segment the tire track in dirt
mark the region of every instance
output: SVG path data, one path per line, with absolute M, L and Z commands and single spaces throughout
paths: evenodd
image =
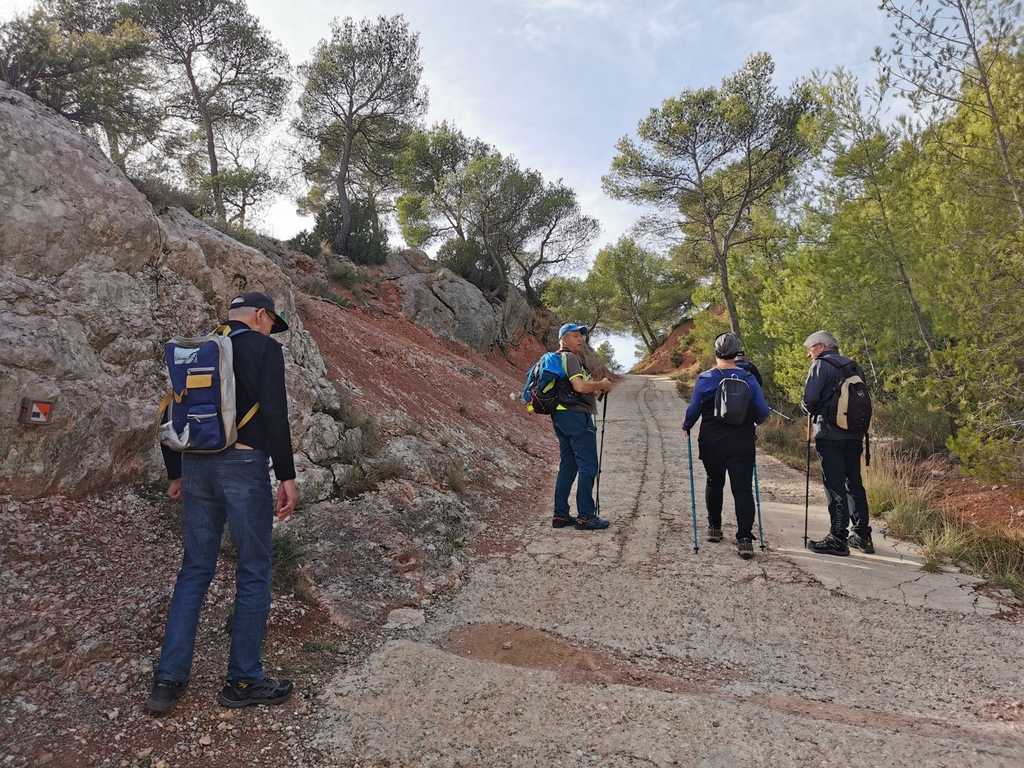
M 628 567 L 657 563 L 659 550 L 665 457 L 664 445 L 660 426 L 648 399 L 652 395 L 657 398 L 658 393 L 651 380 L 641 380 L 639 391 L 635 386 L 635 380 L 630 379 L 622 389 L 627 390 L 621 395 L 632 397 L 639 417 L 624 423 L 628 444 L 634 445 L 642 439 L 645 445 L 644 457 L 640 462 L 640 476 L 628 525 L 623 525 L 619 533 L 621 544 L 617 565 Z

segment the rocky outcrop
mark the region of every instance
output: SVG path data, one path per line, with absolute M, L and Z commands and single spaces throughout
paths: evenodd
M 534 310 L 520 291 L 511 287 L 504 299 L 490 303 L 480 289 L 447 269 L 418 249 L 409 249 L 391 255 L 380 271 L 380 276 L 393 281 L 401 293 L 403 313 L 413 322 L 429 328 L 439 335 L 464 343 L 478 353 L 485 355 L 496 345 L 517 342 L 525 333 L 544 337 L 550 325 L 548 313 Z
M 286 350 L 296 449 L 300 453 L 311 428 L 338 410 L 338 395 L 325 376 L 325 364 L 297 315 L 289 277 L 269 258 L 202 224 L 180 208 L 155 210 L 100 150 L 68 123 L 20 93 L 0 84 L 0 289 L 0 414 L 0 492 L 28 498 L 54 492 L 89 493 L 118 483 L 158 480 L 162 470 L 154 440 L 155 408 L 167 386 L 161 347 L 172 335 L 194 335 L 210 329 L 226 317 L 227 303 L 239 290 L 260 289 L 273 295 L 294 329 L 281 338 Z M 54 417 L 50 426 L 18 425 L 15 417 L 23 397 L 54 400 Z M 299 463 L 301 488 L 302 474 L 316 471 L 309 461 Z
M 271 293 L 293 329 L 278 338 L 285 349 L 300 502 L 320 501 L 338 493 L 352 465 L 351 445 L 360 441 L 344 423 L 342 403 L 319 347 L 298 317 L 293 286 L 330 279 L 330 257 L 309 257 L 262 238 L 253 249 L 204 224 L 179 207 L 154 208 L 93 143 L 62 118 L 0 82 L 0 306 L 0 415 L 0 476 L 0 493 L 26 498 L 60 492 L 80 495 L 101 491 L 113 485 L 161 480 L 163 472 L 155 439 L 156 407 L 167 388 L 162 345 L 174 335 L 200 335 L 225 320 L 229 298 L 245 289 Z M 530 334 L 543 339 L 554 320 L 513 289 L 503 301 L 490 303 L 479 290 L 416 249 L 393 254 L 378 273 L 396 289 L 404 317 L 485 357 L 497 347 L 506 362 Z M 47 426 L 18 424 L 16 417 L 22 397 L 54 401 L 53 422 Z M 360 386 L 333 376 L 342 388 Z

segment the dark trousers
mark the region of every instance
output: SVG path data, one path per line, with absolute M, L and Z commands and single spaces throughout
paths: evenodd
M 823 482 L 827 496 L 832 536 L 846 541 L 852 519 L 852 529 L 863 538 L 871 535 L 868 512 L 868 503 L 861 477 L 861 464 L 862 444 L 860 440 L 818 440 L 815 445 L 821 467 Z M 851 499 L 853 504 L 851 509 L 849 503 Z
M 700 459 L 704 465 L 707 476 L 705 495 L 709 527 L 721 529 L 725 482 L 727 472 L 735 506 L 737 523 L 737 540 L 753 539 L 752 528 L 755 517 L 755 502 L 752 487 L 753 470 L 756 453 L 753 444 L 745 445 L 746 441 L 719 442 L 712 447 L 704 445 L 700 446 Z

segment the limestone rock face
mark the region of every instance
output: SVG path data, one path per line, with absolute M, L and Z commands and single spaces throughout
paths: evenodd
M 544 334 L 548 317 L 540 318 L 519 290 L 510 287 L 506 299 L 491 304 L 477 287 L 442 266 L 418 249 L 408 249 L 399 253 L 391 254 L 380 272 L 383 277 L 393 280 L 401 293 L 403 313 L 413 322 L 429 328 L 439 335 L 464 343 L 478 353 L 487 355 L 496 344 L 518 341 L 524 333 Z
M 317 347 L 295 313 L 290 280 L 273 261 L 174 208 L 156 211 L 110 161 L 71 124 L 0 82 L 0 307 L 0 492 L 27 498 L 55 492 L 83 494 L 121 483 L 159 480 L 164 474 L 155 441 L 156 408 L 167 386 L 162 344 L 174 335 L 199 335 L 226 319 L 228 300 L 241 290 L 266 290 L 286 314 L 292 330 L 278 338 L 285 347 L 293 436 L 300 478 L 313 467 L 303 448 L 308 430 L 324 435 L 324 419 L 332 420 L 340 404 Z M 55 410 L 51 426 L 17 424 L 18 405 L 23 397 L 54 400 Z M 329 446 L 319 445 L 313 453 L 328 465 L 338 462 Z
M 396 282 L 403 295 L 402 308 L 404 314 L 417 324 L 426 326 L 438 334 L 464 343 L 481 354 L 487 354 L 496 339 L 497 326 L 494 311 L 478 288 L 443 268 L 431 273 L 417 273 L 398 278 Z

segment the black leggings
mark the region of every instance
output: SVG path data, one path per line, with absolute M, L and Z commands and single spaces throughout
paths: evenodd
M 705 495 L 709 527 L 721 528 L 725 480 L 728 472 L 731 491 L 734 499 L 737 522 L 737 540 L 754 538 L 752 531 L 755 515 L 755 501 L 752 487 L 755 452 L 753 445 L 740 445 L 725 443 L 719 443 L 710 449 L 701 446 L 700 458 L 706 470 L 707 480 Z

